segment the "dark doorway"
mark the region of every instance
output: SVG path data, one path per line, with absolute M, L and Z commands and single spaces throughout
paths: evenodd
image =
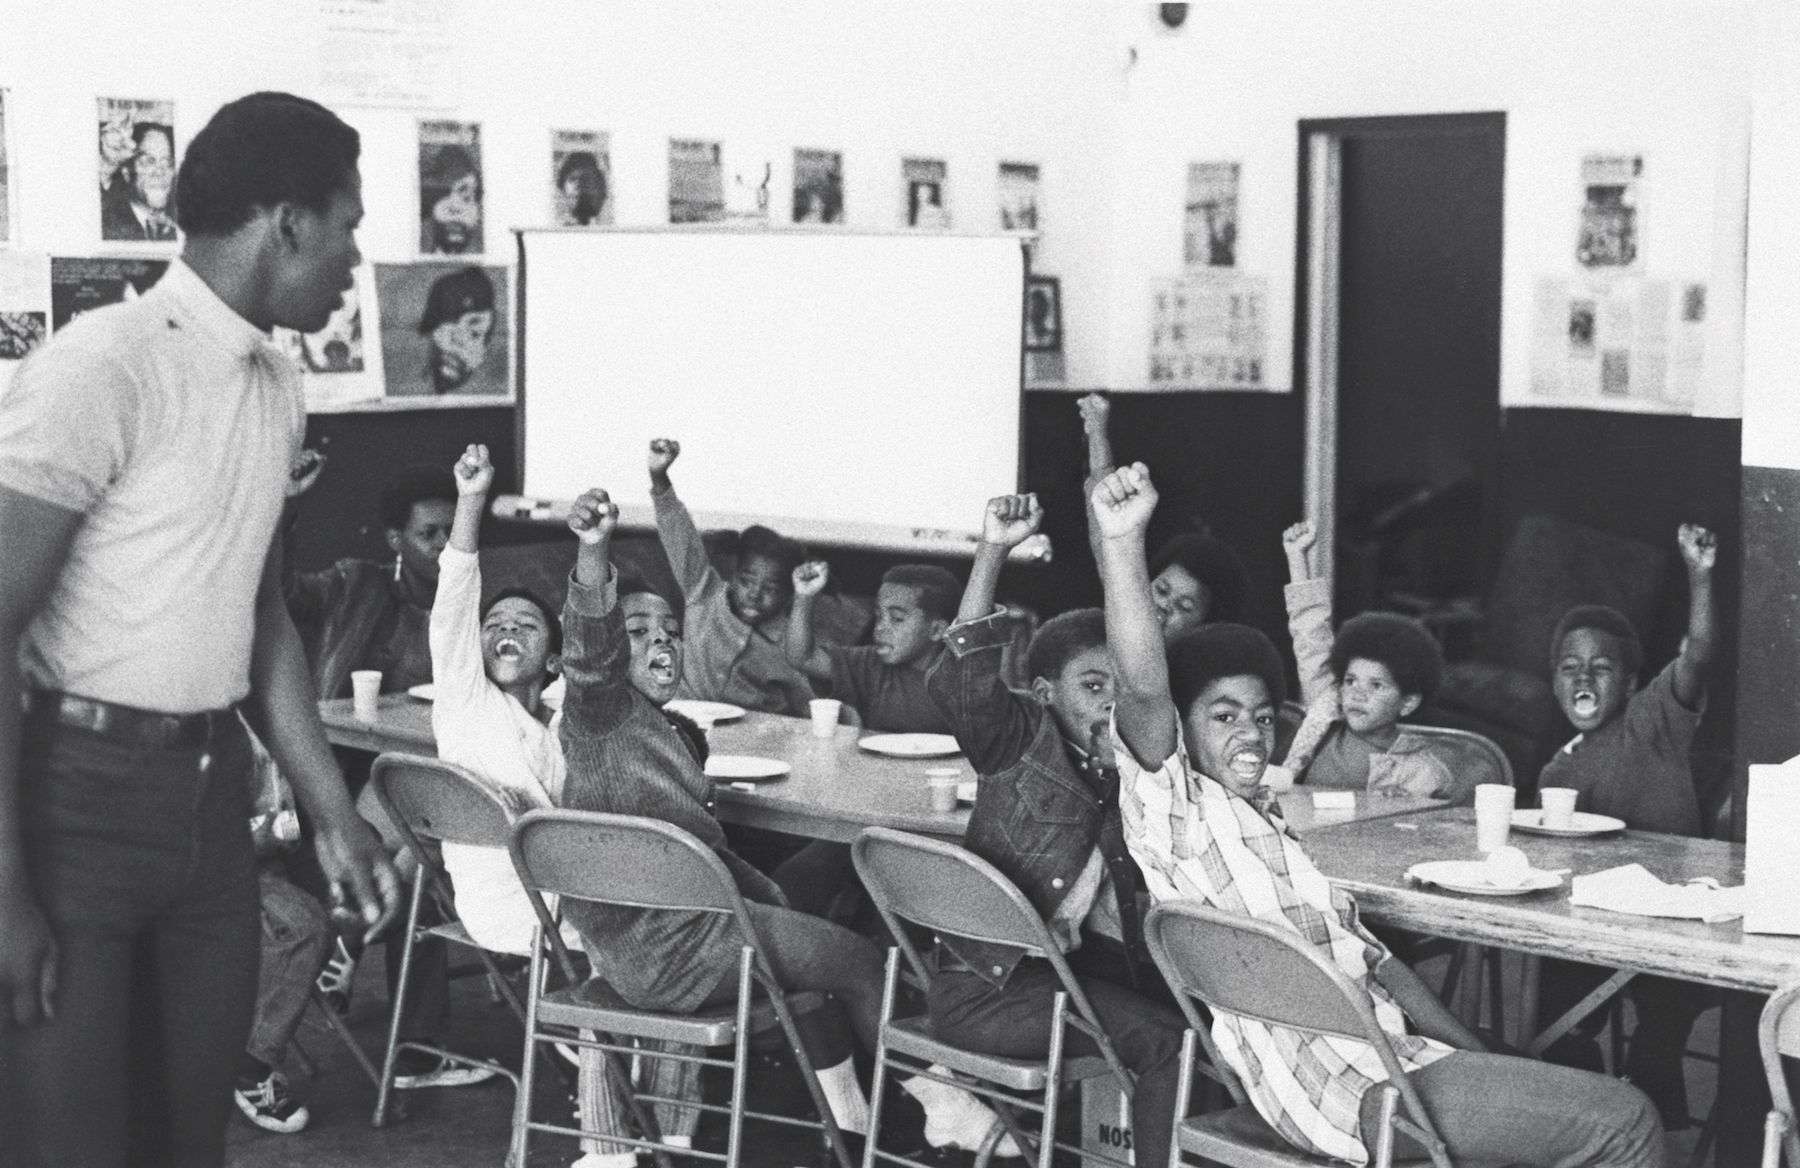
M 1497 554 L 1500 519 L 1499 341 L 1505 114 L 1475 114 L 1310 121 L 1301 123 L 1302 200 L 1313 187 L 1306 173 L 1308 135 L 1327 133 L 1339 141 L 1339 168 L 1336 479 L 1338 612 L 1346 614 L 1402 599 L 1441 610 L 1447 600 L 1481 593 Z

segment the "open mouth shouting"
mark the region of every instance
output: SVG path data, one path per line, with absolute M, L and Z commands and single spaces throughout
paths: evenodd
M 1259 746 L 1238 748 L 1227 757 L 1227 768 L 1239 784 L 1253 785 L 1260 781 L 1267 762 L 1267 753 Z
M 1570 707 L 1576 717 L 1583 720 L 1592 718 L 1598 711 L 1599 707 L 1599 697 L 1593 690 L 1586 688 L 1578 688 L 1571 694 Z
M 516 661 L 522 658 L 524 654 L 523 646 L 516 638 L 504 637 L 495 642 L 494 655 L 498 661 Z
M 646 660 L 645 669 L 651 680 L 660 687 L 671 687 L 676 684 L 677 678 L 675 656 L 672 648 L 668 646 L 661 646 L 651 650 Z

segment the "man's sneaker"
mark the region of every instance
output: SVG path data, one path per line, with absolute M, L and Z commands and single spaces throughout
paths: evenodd
M 329 1007 L 341 1017 L 349 1011 L 351 987 L 362 947 L 360 941 L 351 941 L 339 934 L 334 940 L 332 950 L 316 981 L 317 988 Z
M 259 1082 L 247 1083 L 240 1079 L 234 1090 L 234 1099 L 238 1108 L 250 1122 L 268 1131 L 285 1134 L 297 1132 L 306 1127 L 310 1118 L 308 1110 L 290 1095 L 285 1078 L 279 1071 L 272 1071 Z
M 467 1086 L 486 1081 L 499 1073 L 492 1067 L 462 1063 L 423 1051 L 408 1049 L 400 1051 L 395 1060 L 395 1087 L 399 1089 L 412 1089 Z

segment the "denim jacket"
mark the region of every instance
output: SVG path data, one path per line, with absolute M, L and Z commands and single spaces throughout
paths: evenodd
M 1007 687 L 1002 671 L 1002 652 L 1012 637 L 1012 615 L 1000 612 L 952 626 L 945 635 L 946 648 L 927 677 L 928 692 L 950 723 L 963 752 L 983 780 L 963 843 L 968 849 L 994 865 L 1018 886 L 1044 919 L 1050 919 L 1081 874 L 1097 844 L 1104 815 L 1103 804 L 1081 777 L 1052 715 L 1036 701 Z M 940 943 L 981 979 L 1002 986 L 1025 953 L 1018 948 L 954 939 Z

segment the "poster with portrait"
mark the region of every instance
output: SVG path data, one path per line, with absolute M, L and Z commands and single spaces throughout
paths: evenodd
M 373 307 L 377 301 L 374 269 L 366 264 L 355 271 L 353 287 L 345 293 L 324 328 L 305 335 L 284 327 L 272 330 L 272 341 L 287 354 L 301 373 L 309 413 L 323 413 L 362 408 L 362 403 L 377 402 L 385 396 L 380 346 L 373 342 L 376 328 Z
M 1040 169 L 1036 164 L 1003 162 L 999 166 L 997 191 L 1000 226 L 1002 230 L 1017 231 L 1036 231 L 1040 229 L 1038 204 L 1040 177 Z
M 1200 162 L 1189 165 L 1183 232 L 1183 263 L 1190 268 L 1228 268 L 1235 267 L 1240 164 L 1235 162 Z
M 724 189 L 721 144 L 715 141 L 671 139 L 669 151 L 669 221 L 673 224 L 720 221 L 725 217 Z
M 50 262 L 50 299 L 52 332 L 58 331 L 83 312 L 108 305 L 133 300 L 154 286 L 168 266 L 168 260 L 151 259 L 74 257 L 53 257 Z
M 418 125 L 418 180 L 420 215 L 419 250 L 421 255 L 478 255 L 484 252 L 482 151 L 480 124 L 447 120 L 419 120 Z
M 1201 269 L 1186 276 L 1153 284 L 1148 375 L 1150 386 L 1161 389 L 1266 390 L 1267 346 L 1267 280 L 1234 270 Z
M 49 257 L 40 253 L 27 253 L 0 249 L 0 391 L 9 382 L 20 361 L 44 342 L 49 334 Z
M 946 161 L 938 159 L 907 158 L 902 160 L 902 225 L 921 230 L 947 230 L 952 225 L 949 212 Z
M 13 242 L 16 217 L 13 200 L 14 181 L 11 170 L 10 131 L 7 109 L 10 93 L 6 88 L 0 86 L 0 245 Z
M 1530 380 L 1534 404 L 1640 412 L 1692 413 L 1705 372 L 1706 284 L 1696 281 L 1677 284 L 1664 280 L 1571 278 L 1545 275 L 1535 281 Z
M 514 400 L 511 371 L 508 268 L 444 262 L 422 262 L 397 265 L 375 264 L 375 283 L 384 383 L 383 400 L 371 409 L 504 404 Z
M 792 218 L 795 223 L 814 223 L 831 224 L 842 223 L 844 216 L 843 159 L 841 152 L 813 149 L 796 149 L 794 157 Z
M 97 133 L 99 205 L 99 238 L 105 242 L 175 242 L 177 238 L 173 197 L 176 170 L 174 101 L 101 97 L 97 99 Z
M 1641 224 L 1639 216 L 1643 156 L 1596 154 L 1584 156 L 1581 166 L 1583 202 L 1580 210 L 1576 254 L 1578 262 L 1587 269 L 1632 270 L 1638 259 Z
M 609 225 L 613 223 L 613 201 L 611 191 L 609 135 L 602 131 L 551 130 L 552 222 L 559 226 Z

